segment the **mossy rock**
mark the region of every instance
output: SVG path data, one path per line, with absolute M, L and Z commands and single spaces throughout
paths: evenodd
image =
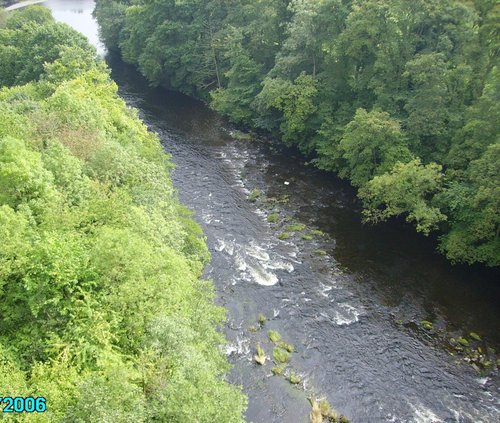
M 286 368 L 286 364 L 279 364 L 271 369 L 271 372 L 275 375 L 279 376 L 283 374 Z
M 250 193 L 247 198 L 250 202 L 255 202 L 260 198 L 262 194 L 260 190 L 258 189 L 253 189 Z
M 279 346 L 287 351 L 287 352 L 292 353 L 296 350 L 295 349 L 293 345 L 285 342 L 284 341 L 280 341 L 278 346 Z
M 323 231 L 319 230 L 311 230 L 310 233 L 311 235 L 321 237 L 326 235 Z
M 314 252 L 320 256 L 326 256 L 327 254 L 327 252 L 323 250 L 317 250 Z
M 326 399 L 322 399 L 319 403 L 319 409 L 321 413 L 324 417 L 328 416 L 331 410 L 331 407 L 329 403 Z
M 280 219 L 280 215 L 277 213 L 273 213 L 269 215 L 268 214 L 267 221 L 270 223 L 277 223 Z
M 469 335 L 472 339 L 476 341 L 480 341 L 482 340 L 480 336 L 476 333 L 474 332 L 470 332 Z
M 323 423 L 324 418 L 323 414 L 322 414 L 318 403 L 316 400 L 309 398 L 312 407 L 310 415 L 310 423 Z
M 265 354 L 265 352 L 260 345 L 261 344 L 257 344 L 256 354 L 254 355 L 254 359 L 258 364 L 263 366 L 265 363 L 267 358 Z
M 251 326 L 247 329 L 251 332 L 257 332 L 258 328 L 257 330 L 257 327 L 254 325 Z
M 278 239 L 283 240 L 288 240 L 290 238 L 290 234 L 288 232 L 285 232 L 281 233 L 278 237 Z
M 292 370 L 289 375 L 288 378 L 289 382 L 292 384 L 296 385 L 300 383 L 302 381 L 300 377 Z
M 399 319 L 394 321 L 396 322 L 395 323 L 398 325 L 403 325 L 404 323 L 404 321 Z
M 470 345 L 468 340 L 463 337 L 459 337 L 457 340 L 457 342 L 461 345 L 465 347 L 469 347 L 469 345 Z
M 283 364 L 288 362 L 290 358 L 290 354 L 285 350 L 279 347 L 277 347 L 273 349 L 273 357 L 276 363 L 279 364 Z
M 290 195 L 288 194 L 284 195 L 282 195 L 282 196 L 278 198 L 278 202 L 282 204 L 288 204 L 290 201 Z
M 268 332 L 268 337 L 270 341 L 276 344 L 280 342 L 281 340 L 281 336 L 278 331 L 270 330 Z
M 301 223 L 293 223 L 289 225 L 288 225 L 286 229 L 290 232 L 300 232 L 306 229 L 306 225 Z
M 259 322 L 260 326 L 264 326 L 264 323 L 265 325 L 267 319 L 265 315 L 262 313 L 260 313 L 258 317 L 258 324 Z
M 433 328 L 433 323 L 429 321 L 423 320 L 420 323 L 421 326 L 426 330 L 432 330 Z
M 310 235 L 302 234 L 301 237 L 302 240 L 310 241 L 314 239 L 314 237 Z
M 242 131 L 235 130 L 230 133 L 231 137 L 236 140 L 241 141 L 250 141 L 253 139 L 251 134 L 242 132 Z

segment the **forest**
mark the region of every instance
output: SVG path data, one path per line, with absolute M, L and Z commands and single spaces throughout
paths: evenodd
M 488 266 L 500 266 L 500 83 L 498 64 L 500 41 L 500 4 L 494 0 L 236 0 L 184 0 L 98 0 L 95 12 L 107 49 L 118 51 L 126 62 L 136 65 L 153 86 L 161 86 L 203 99 L 237 125 L 256 131 L 261 131 L 298 150 L 320 169 L 334 172 L 355 186 L 363 206 L 363 220 L 369 224 L 397 218 L 404 219 L 425 235 L 433 234 L 438 241 L 438 249 L 453 263 L 481 263 Z
M 224 381 L 229 365 L 220 346 L 226 342 L 218 329 L 225 320 L 225 309 L 214 305 L 214 285 L 200 275 L 210 256 L 201 229 L 192 219 L 189 211 L 180 204 L 169 176 L 173 166 L 156 137 L 118 95 L 108 69 L 84 36 L 67 26 L 54 21 L 48 9 L 36 6 L 4 15 L 0 23 L 0 329 L 0 395 L 46 397 L 47 411 L 39 414 L 2 414 L 6 420 L 37 422 L 131 422 L 158 421 L 199 422 L 240 422 L 247 402 L 240 389 Z

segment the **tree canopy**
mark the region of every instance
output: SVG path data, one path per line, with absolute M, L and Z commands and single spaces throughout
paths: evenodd
M 125 60 L 136 65 L 150 82 L 210 100 L 212 107 L 239 124 L 267 131 L 310 156 L 320 168 L 336 172 L 359 188 L 365 207 L 365 214 L 383 221 L 395 214 L 390 212 L 399 188 L 395 185 L 398 173 L 425 179 L 439 169 L 440 189 L 410 194 L 397 209 L 422 232 L 437 231 L 441 234 L 440 250 L 453 261 L 480 262 L 493 266 L 500 265 L 498 209 L 490 211 L 487 225 L 481 205 L 459 200 L 470 190 L 482 192 L 481 203 L 495 204 L 497 194 L 488 187 L 490 182 L 477 177 L 477 167 L 492 162 L 494 146 L 498 146 L 500 121 L 498 63 L 500 39 L 499 24 L 500 5 L 494 0 L 304 0 L 235 1 L 163 0 L 153 1 L 98 0 L 96 12 L 107 46 L 121 51 Z M 498 178 L 498 165 L 488 172 L 489 178 Z M 467 222 L 484 222 L 480 231 Z M 424 196 L 424 203 L 415 199 Z
M 117 86 L 110 78 L 108 69 L 85 39 L 65 25 L 55 23 L 46 8 L 34 7 L 7 15 L 6 27 L 0 30 L 0 247 L 0 391 L 3 396 L 46 396 L 47 413 L 32 415 L 18 414 L 15 421 L 46 422 L 240 422 L 247 401 L 239 389 L 224 381 L 229 366 L 220 347 L 225 341 L 218 329 L 225 319 L 224 309 L 213 305 L 214 285 L 200 276 L 209 256 L 202 231 L 179 202 L 170 177 L 172 165 L 157 139 L 117 95 Z

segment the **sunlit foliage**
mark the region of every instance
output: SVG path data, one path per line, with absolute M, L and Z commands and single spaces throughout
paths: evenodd
M 228 364 L 220 348 L 225 341 L 217 329 L 226 317 L 223 309 L 213 304 L 213 285 L 200 277 L 209 255 L 201 230 L 178 200 L 170 178 L 171 163 L 155 137 L 117 95 L 117 87 L 84 38 L 66 26 L 55 23 L 45 9 L 35 7 L 8 15 L 7 28 L 0 30 L 1 79 L 0 108 L 0 392 L 5 396 L 47 396 L 47 412 L 36 416 L 18 415 L 17 421 L 64 422 L 241 422 L 246 400 L 238 389 L 223 380 Z

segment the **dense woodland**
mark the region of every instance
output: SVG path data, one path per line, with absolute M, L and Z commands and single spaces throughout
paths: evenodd
M 223 381 L 229 365 L 220 347 L 225 341 L 217 329 L 225 318 L 224 309 L 213 305 L 213 285 L 199 277 L 209 256 L 201 230 L 178 201 L 169 174 L 172 166 L 155 135 L 149 133 L 133 111 L 117 95 L 117 86 L 110 80 L 109 71 L 83 36 L 64 24 L 55 23 L 47 8 L 33 7 L 4 16 L 0 22 L 0 393 L 4 396 L 46 396 L 47 413 L 11 415 L 12 420 L 38 422 L 240 422 L 246 401 L 240 390 Z
M 356 186 L 364 206 L 364 220 L 377 223 L 400 215 L 426 235 L 434 231 L 439 237 L 439 248 L 452 262 L 483 263 L 489 266 L 500 266 L 500 81 L 498 65 L 500 42 L 500 4 L 495 0 L 188 0 L 122 1 L 98 0 L 96 11 L 106 45 L 111 49 L 120 51 L 125 61 L 136 65 L 149 82 L 202 98 L 237 124 L 256 129 L 264 129 L 309 157 L 319 168 L 335 172 Z

